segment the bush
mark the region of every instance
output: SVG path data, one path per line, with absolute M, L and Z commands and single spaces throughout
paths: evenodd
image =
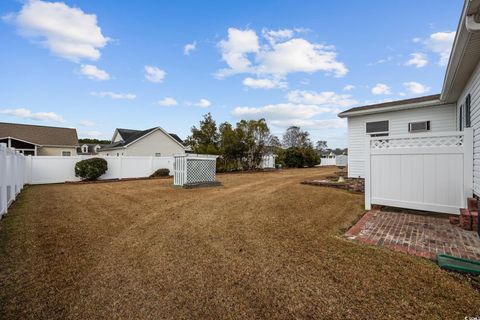
M 292 147 L 285 150 L 285 156 L 284 160 L 285 166 L 295 168 L 312 167 L 319 163 L 320 159 L 317 153 L 313 149 L 309 148 L 304 148 Z
M 75 175 L 82 178 L 84 180 L 96 180 L 107 171 L 108 167 L 107 161 L 102 158 L 92 158 L 83 160 L 76 163 L 75 168 Z
M 152 174 L 151 173 L 150 177 L 162 177 L 169 176 L 170 174 L 170 170 L 166 168 L 161 168 L 157 170 Z

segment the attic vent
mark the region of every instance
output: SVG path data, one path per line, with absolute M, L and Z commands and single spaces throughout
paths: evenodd
M 409 123 L 408 127 L 408 131 L 413 133 L 416 132 L 420 132 L 429 131 L 430 129 L 430 121 L 423 121 L 421 122 L 413 122 Z

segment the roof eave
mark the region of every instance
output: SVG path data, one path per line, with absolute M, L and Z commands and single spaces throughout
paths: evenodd
M 355 116 L 359 116 L 372 114 L 388 112 L 406 110 L 417 108 L 433 106 L 447 104 L 438 99 L 428 101 L 415 103 L 401 104 L 393 106 L 362 110 L 352 111 L 347 111 L 337 114 L 341 118 L 345 118 Z
M 457 76 L 459 67 L 465 52 L 466 47 L 470 33 L 466 30 L 465 25 L 465 18 L 468 7 L 468 0 L 466 0 L 463 7 L 462 12 L 457 28 L 457 30 L 449 59 L 446 70 L 443 84 L 441 93 L 440 100 L 453 102 L 456 101 L 456 97 L 451 98 L 451 93 L 452 87 Z

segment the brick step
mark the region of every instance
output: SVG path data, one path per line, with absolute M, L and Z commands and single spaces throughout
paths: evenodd
M 478 230 L 478 211 L 471 211 L 467 208 L 461 208 L 460 210 L 459 225 L 462 229 L 467 230 L 471 230 L 475 231 Z

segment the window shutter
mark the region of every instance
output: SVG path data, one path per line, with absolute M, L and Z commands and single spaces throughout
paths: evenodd
M 468 94 L 465 101 L 465 127 L 468 128 L 471 126 L 471 96 L 472 95 Z
M 461 105 L 459 111 L 459 130 L 462 131 L 463 129 L 463 105 Z

